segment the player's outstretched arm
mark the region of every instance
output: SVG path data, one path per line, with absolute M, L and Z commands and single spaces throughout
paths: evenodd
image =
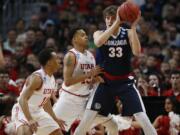
M 141 45 L 136 31 L 136 27 L 139 20 L 141 16 L 141 12 L 138 17 L 134 23 L 132 24 L 131 29 L 128 30 L 128 35 L 132 51 L 135 56 L 138 56 L 141 52 Z
M 82 74 L 74 76 L 73 77 L 73 73 L 76 63 L 76 57 L 73 53 L 69 52 L 70 53 L 67 53 L 64 59 L 64 68 L 63 72 L 65 85 L 68 86 L 81 82 L 82 82 L 86 79 L 90 77 L 95 76 L 101 73 L 102 72 L 100 67 L 96 67 L 90 71 L 90 72 L 86 74 Z

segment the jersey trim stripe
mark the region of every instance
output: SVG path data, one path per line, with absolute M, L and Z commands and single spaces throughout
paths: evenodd
M 61 89 L 61 90 L 70 94 L 76 96 L 84 98 L 86 98 L 91 94 L 82 95 L 73 93 L 66 90 L 62 88 Z
M 129 78 L 128 77 L 132 75 L 132 73 L 127 74 L 118 76 L 114 76 L 106 72 L 104 74 L 105 78 L 109 79 L 110 80 L 121 80 Z

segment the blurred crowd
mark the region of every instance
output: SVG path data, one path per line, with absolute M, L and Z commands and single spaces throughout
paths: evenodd
M 9 28 L 5 39 L 0 38 L 0 44 L 2 47 L 5 59 L 5 65 L 0 70 L 0 107 L 5 109 L 0 109 L 0 116 L 5 115 L 10 115 L 11 108 L 19 94 L 21 90 L 26 77 L 41 66 L 38 62 L 37 56 L 42 49 L 46 47 L 51 47 L 55 49 L 63 63 L 63 57 L 68 50 L 72 48 L 69 35 L 72 28 L 77 27 L 82 27 L 87 31 L 89 39 L 89 48 L 95 55 L 95 47 L 92 35 L 98 29 L 105 29 L 105 26 L 102 13 L 103 9 L 109 5 L 120 5 L 124 0 L 60 0 L 58 1 L 52 0 L 47 2 L 47 6 L 41 6 L 39 12 L 30 16 L 30 19 L 27 23 L 23 18 L 19 18 L 13 26 Z M 142 16 L 137 29 L 142 47 L 142 54 L 132 59 L 133 71 L 136 78 L 136 84 L 142 96 L 175 96 L 178 101 L 180 101 L 180 0 L 133 0 L 140 6 L 141 10 Z M 57 89 L 60 88 L 63 80 L 62 73 L 62 67 L 55 76 L 57 80 Z M 0 118 L 1 122 L 4 116 Z M 0 123 L 0 128 L 2 124 Z

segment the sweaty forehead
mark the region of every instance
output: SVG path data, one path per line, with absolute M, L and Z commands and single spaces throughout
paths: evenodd
M 83 29 L 82 29 L 81 29 L 77 31 L 77 35 L 87 34 L 86 33 Z
M 53 52 L 51 53 L 52 57 L 57 57 L 57 56 L 56 52 Z

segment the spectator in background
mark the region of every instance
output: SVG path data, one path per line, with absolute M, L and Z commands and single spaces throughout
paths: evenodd
M 178 64 L 176 60 L 172 59 L 171 59 L 168 61 L 170 65 L 171 71 L 179 69 L 178 68 Z
M 10 115 L 12 106 L 14 103 L 16 99 L 16 98 L 19 94 L 19 90 L 15 85 L 12 80 L 10 80 L 9 76 L 7 71 L 3 69 L 1 69 L 0 72 L 0 108 L 4 108 L 0 111 L 0 116 L 3 115 Z
M 16 25 L 16 29 L 17 35 L 24 34 L 25 30 L 25 26 L 26 28 L 25 24 L 26 24 L 24 19 L 22 18 L 21 18 L 17 20 Z
M 144 76 L 142 75 L 138 77 L 137 82 L 137 87 L 142 97 L 143 96 L 148 96 L 149 94 L 148 95 L 149 88 L 148 81 L 147 83 L 147 78 Z
M 178 109 L 178 104 L 177 100 L 173 97 L 169 97 L 165 99 L 165 103 L 164 107 L 167 114 L 165 115 L 161 115 L 156 118 L 153 124 L 156 129 L 158 133 L 158 135 L 178 135 L 178 133 L 180 133 L 179 129 L 178 129 L 180 126 L 180 118 L 179 113 L 177 109 Z
M 162 77 L 165 82 L 168 82 L 170 75 L 170 70 L 171 72 L 170 65 L 168 62 L 162 62 L 160 66 L 160 72 Z
M 27 57 L 26 64 L 31 65 L 35 68 L 33 69 L 37 69 L 40 68 L 40 63 L 39 63 L 37 58 L 36 55 L 32 54 L 29 54 Z
M 53 37 L 55 38 L 55 36 L 57 40 L 57 31 L 54 21 L 50 19 L 49 19 L 47 20 L 46 21 L 44 25 L 44 29 L 46 36 L 46 38 Z
M 15 81 L 16 80 L 18 75 L 17 62 L 16 57 L 13 56 L 15 55 L 5 55 L 5 66 L 4 67 L 8 72 L 10 78 Z
M 152 75 L 148 76 L 150 77 L 150 81 L 148 84 L 148 80 L 147 82 L 148 78 L 146 76 L 142 75 L 137 79 L 137 87 L 142 97 L 143 96 L 158 96 L 158 93 L 155 89 L 154 91 L 153 85 L 154 87 L 154 83 L 155 85 L 159 83 L 156 82 L 158 82 L 156 76 Z
M 137 68 L 139 68 L 142 73 L 146 74 L 148 71 L 146 64 L 147 60 L 147 55 L 145 53 L 141 53 L 137 58 L 137 63 L 136 61 Z
M 147 68 L 147 73 L 146 74 L 148 75 L 154 73 L 158 73 L 157 64 L 158 61 L 157 60 L 155 56 L 156 55 L 149 55 L 146 62 Z
M 58 46 L 56 41 L 55 38 L 50 37 L 48 38 L 47 39 L 45 44 L 45 48 L 46 47 L 52 48 L 57 51 L 58 50 Z
M 38 54 L 39 54 L 41 50 L 45 47 L 45 43 L 46 37 L 45 36 L 45 32 L 39 28 L 40 29 L 36 29 L 35 32 L 35 40 L 33 49 L 33 53 L 37 55 Z
M 22 42 L 17 43 L 17 46 L 15 47 L 15 51 L 14 58 L 16 59 L 17 63 L 17 68 L 19 69 L 20 66 L 23 66 L 24 63 L 25 65 L 26 59 L 25 44 Z
M 21 18 L 17 20 L 15 28 L 16 28 L 17 36 L 16 41 L 17 43 L 22 42 L 24 42 L 26 37 L 25 31 L 25 27 L 26 23 L 24 19 Z
M 25 46 L 26 48 L 26 56 L 31 53 L 33 53 L 33 50 L 36 39 L 35 37 L 35 33 L 34 29 L 28 29 L 26 32 Z
M 177 69 L 180 69 L 180 63 L 179 65 L 180 57 L 180 50 L 179 49 L 175 49 L 172 54 L 172 59 L 176 61 L 178 65 Z
M 15 53 L 16 41 L 17 34 L 15 29 L 10 29 L 8 32 L 8 36 L 7 40 L 3 43 L 3 47 L 4 51 L 6 51 L 12 54 L 14 54 Z
M 30 23 L 28 28 L 35 29 L 35 30 L 40 28 L 40 19 L 38 15 L 32 15 L 30 19 Z
M 171 77 L 170 81 L 171 85 L 171 89 L 170 89 L 166 91 L 164 91 L 163 96 L 176 96 L 177 99 L 180 103 L 180 71 L 174 71 L 171 73 Z
M 154 96 L 161 96 L 163 92 L 161 87 L 160 84 L 160 77 L 159 79 L 158 75 L 154 74 L 150 74 L 148 80 L 149 78 L 149 85 L 151 89 L 151 92 L 155 94 Z

